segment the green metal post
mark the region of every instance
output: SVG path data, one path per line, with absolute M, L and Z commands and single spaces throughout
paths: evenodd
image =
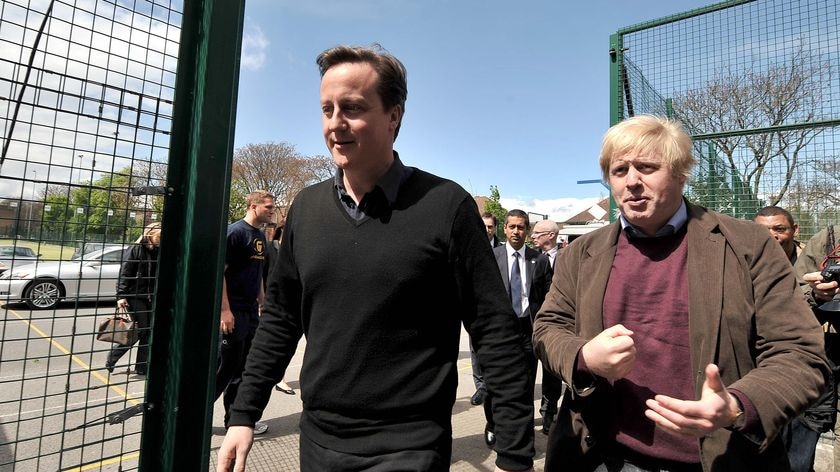
M 194 0 L 185 2 L 178 62 L 168 178 L 169 193 L 165 205 L 153 335 L 141 445 L 140 472 L 208 471 L 219 323 L 220 295 L 233 142 L 240 53 L 244 14 L 244 0 Z
M 623 63 L 623 45 L 622 34 L 615 33 L 610 36 L 610 89 L 609 93 L 610 101 L 610 126 L 615 125 L 623 119 L 623 108 L 622 83 L 625 77 L 622 77 Z M 611 194 L 609 206 L 609 218 L 610 222 L 614 222 L 618 213 L 618 208 Z

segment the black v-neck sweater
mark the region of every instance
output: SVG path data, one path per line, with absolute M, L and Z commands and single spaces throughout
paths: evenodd
M 533 404 L 529 392 L 525 358 L 510 306 L 473 198 L 457 184 L 416 169 L 401 186 L 394 206 L 372 217 L 355 222 L 341 205 L 331 179 L 306 189 L 297 197 L 288 215 L 278 259 L 269 277 L 267 301 L 231 415 L 230 425 L 252 425 L 262 414 L 273 384 L 282 377 L 302 334 L 306 335 L 306 349 L 301 374 L 301 391 L 304 410 L 301 419 L 301 432 L 323 447 L 350 453 L 377 454 L 430 447 L 451 439 L 451 414 L 456 392 L 461 321 L 470 333 L 480 360 L 488 389 L 493 394 L 499 467 L 519 470 L 531 466 L 533 454 Z

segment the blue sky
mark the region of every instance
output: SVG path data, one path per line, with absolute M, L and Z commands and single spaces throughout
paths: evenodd
M 597 159 L 601 136 L 609 125 L 609 35 L 619 28 L 711 4 L 701 0 L 657 0 L 562 2 L 543 0 L 516 2 L 501 1 L 397 0 L 249 0 L 246 4 L 245 33 L 239 91 L 235 146 L 280 140 L 294 144 L 303 155 L 328 155 L 321 134 L 318 98 L 319 78 L 314 59 L 320 51 L 337 44 L 363 45 L 378 42 L 407 65 L 409 91 L 404 121 L 395 146 L 404 162 L 458 182 L 473 195 L 488 195 L 491 184 L 499 187 L 504 205 L 547 214 L 561 221 L 608 194 L 600 184 L 578 185 L 577 180 L 600 178 Z

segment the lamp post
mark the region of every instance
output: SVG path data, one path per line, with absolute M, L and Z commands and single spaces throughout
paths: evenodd
M 31 198 L 28 205 L 27 228 L 27 238 L 32 239 L 31 231 L 32 211 L 32 207 L 34 206 L 35 190 L 35 183 L 37 180 L 37 170 L 32 170 L 34 177 L 32 184 Z
M 79 172 L 78 171 L 79 176 L 79 182 L 81 185 L 82 167 L 82 160 L 84 156 L 84 154 L 78 154 L 77 156 L 79 159 L 79 168 L 78 166 Z M 72 167 L 71 170 L 71 184 L 73 183 L 72 176 Z M 75 162 L 75 157 L 73 162 L 74 164 Z

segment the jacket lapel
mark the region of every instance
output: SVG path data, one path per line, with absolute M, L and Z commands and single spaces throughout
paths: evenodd
M 500 271 L 500 275 L 503 281 L 506 290 L 508 294 L 510 293 L 509 274 L 507 259 L 507 253 L 505 245 L 501 245 L 494 249 L 496 261 Z
M 723 290 L 723 273 L 725 250 L 725 238 L 717 230 L 717 221 L 704 209 L 688 203 L 689 216 L 687 232 L 688 244 L 689 327 L 692 357 L 697 381 L 695 382 L 698 396 L 704 379 L 704 369 L 707 364 L 715 361 L 721 318 Z
M 577 311 L 580 318 L 576 327 L 580 336 L 589 339 L 603 331 L 603 304 L 604 296 L 616 250 L 617 239 L 620 232 L 620 223 L 616 222 L 611 225 L 606 235 L 590 246 L 585 257 L 581 262 L 578 285 L 581 294 L 577 307 Z M 586 332 L 580 329 L 585 326 Z

